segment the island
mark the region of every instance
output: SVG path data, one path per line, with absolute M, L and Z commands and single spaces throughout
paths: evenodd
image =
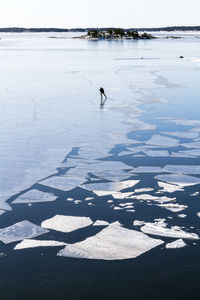
M 145 32 L 141 34 L 137 33 L 139 32 L 135 30 L 126 30 L 119 28 L 115 28 L 113 29 L 101 30 L 95 29 L 89 30 L 86 35 L 84 35 L 80 37 L 75 37 L 77 38 L 81 38 L 91 40 L 100 40 L 104 39 L 109 40 L 128 39 L 132 39 L 136 40 L 141 39 L 153 39 L 157 38 L 152 35 Z

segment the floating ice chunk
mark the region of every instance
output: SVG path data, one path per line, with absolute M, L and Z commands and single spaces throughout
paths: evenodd
M 193 148 L 198 148 L 199 150 L 200 146 L 200 142 L 199 141 L 196 141 L 191 143 L 186 143 L 180 144 L 186 148 L 192 149 Z
M 181 239 L 179 239 L 175 241 L 170 243 L 166 244 L 166 248 L 169 249 L 174 249 L 181 248 L 186 246 L 186 243 Z
M 184 218 L 188 215 L 184 214 L 179 214 L 178 217 L 183 218 Z
M 127 203 L 120 203 L 119 205 L 123 207 L 128 207 L 126 206 L 133 205 L 129 202 L 125 202 Z
M 67 244 L 63 242 L 60 242 L 52 240 L 38 240 L 28 239 L 24 239 L 23 241 L 17 244 L 14 248 L 14 250 L 18 250 L 30 248 L 43 247 L 52 247 L 52 246 L 56 247 L 60 246 L 64 246 Z
M 195 192 L 189 195 L 193 197 L 199 195 L 199 192 Z
M 173 201 L 177 198 L 171 198 L 164 196 L 160 197 L 154 196 L 147 194 L 139 194 L 141 195 L 136 195 L 129 197 L 132 199 L 136 199 L 144 201 L 149 200 L 161 203 L 170 202 L 168 201 Z
M 127 210 L 127 212 L 135 212 L 135 210 L 134 209 L 131 209 Z
M 196 156 L 200 156 L 200 149 L 191 149 L 189 150 L 179 151 L 179 153 L 186 155 L 188 155 L 196 157 Z
M 50 178 L 42 181 L 40 183 L 46 186 L 65 191 L 68 191 L 75 188 L 80 185 L 86 181 L 86 179 L 82 177 L 69 177 L 71 178 L 64 176 L 54 176 Z
M 93 225 L 94 226 L 106 226 L 110 225 L 110 223 L 106 221 L 101 220 L 97 220 Z
M 179 185 L 180 187 L 189 186 L 200 184 L 200 178 L 187 175 L 177 174 L 168 174 L 164 175 L 158 175 L 155 177 L 154 178 L 159 180 L 167 182 L 173 184 Z
M 151 137 L 152 138 L 148 140 L 144 143 L 148 144 L 160 146 L 164 146 L 164 145 L 168 147 L 175 147 L 179 145 L 179 141 L 173 138 L 168 137 L 159 135 L 154 135 Z
M 145 225 L 141 227 L 141 230 L 145 233 L 153 235 L 169 237 L 176 238 L 194 239 L 199 239 L 199 237 L 197 234 L 193 233 L 189 233 L 182 230 L 177 230 L 173 228 L 173 229 L 163 227 L 158 224 L 150 223 L 146 223 Z
M 134 169 L 129 172 L 131 173 L 162 173 L 162 169 L 161 167 L 149 166 L 139 166 L 141 167 L 134 168 Z
M 191 155 L 178 152 L 171 152 L 171 157 L 178 157 L 189 158 L 193 158 L 196 156 Z
M 55 215 L 55 216 L 42 222 L 41 226 L 44 228 L 51 229 L 58 231 L 65 232 L 71 232 L 78 229 L 89 226 L 90 225 L 93 223 L 91 219 L 88 217 L 67 216 L 64 215 Z
M 163 182 L 159 182 L 158 180 L 158 185 L 164 189 L 160 191 L 164 192 L 173 193 L 173 192 L 178 191 L 183 191 L 183 190 L 180 186 L 169 184 Z
M 134 192 L 137 193 L 150 192 L 154 190 L 153 188 L 141 188 L 139 189 L 135 189 Z
M 199 213 L 198 211 L 197 216 L 200 217 L 200 212 Z
M 75 200 L 72 198 L 67 198 L 66 200 L 71 202 Z
M 195 175 L 196 174 L 200 174 L 200 165 L 166 165 L 162 170 L 163 172 L 176 173 L 187 174 L 191 174 Z
M 182 205 L 175 203 L 172 203 L 168 204 L 161 204 L 157 206 L 159 206 L 167 209 L 173 212 L 179 212 L 186 209 L 188 206 L 184 205 Z
M 108 200 L 107 203 L 113 203 L 115 201 L 111 200 Z
M 159 245 L 163 244 L 163 241 L 158 239 L 153 239 L 142 233 L 134 230 L 127 229 L 122 227 L 117 224 L 111 224 L 100 232 L 96 236 L 90 237 L 83 241 L 78 243 L 68 245 L 62 250 L 58 252 L 58 255 L 61 256 L 92 259 L 111 260 L 118 260 L 135 258 Z
M 99 183 L 85 184 L 84 187 L 85 189 L 93 191 L 96 193 L 98 191 L 112 191 L 112 193 L 125 189 L 130 188 L 137 184 L 141 180 L 125 180 L 127 181 L 113 182 Z
M 4 210 L 0 210 L 0 216 L 4 214 L 6 212 Z
M 147 150 L 149 151 L 144 151 L 145 154 L 152 157 L 165 157 L 170 156 L 169 152 L 166 150 Z
M 123 192 L 114 192 L 113 194 L 112 192 L 112 197 L 115 199 L 124 199 L 129 198 L 129 196 L 133 195 L 133 192 L 121 193 Z
M 0 210 L 4 210 L 11 211 L 12 209 L 12 208 L 8 203 L 4 202 L 0 202 Z
M 46 202 L 55 201 L 57 197 L 57 196 L 34 189 L 23 194 L 17 198 L 12 202 L 12 204 L 25 203 L 31 203 L 42 202 Z
M 145 224 L 145 222 L 143 221 L 135 220 L 133 223 L 134 226 L 141 226 Z
M 178 132 L 162 132 L 162 134 L 165 134 L 173 136 L 182 138 L 187 139 L 193 139 L 198 137 L 199 136 L 198 132 L 192 131 L 187 131 L 183 132 L 185 131 L 181 132 L 182 131 Z
M 132 154 L 131 151 L 120 151 L 122 152 L 118 153 L 118 156 L 123 156 Z
M 7 244 L 13 242 L 25 239 L 26 238 L 33 238 L 48 232 L 48 230 L 42 228 L 26 220 L 24 220 L 13 225 L 5 228 L 0 229 L 0 239 L 3 243 Z
M 94 197 L 89 197 L 85 198 L 85 201 L 89 201 L 94 199 Z
M 122 207 L 114 206 L 114 210 L 122 210 L 123 208 Z
M 115 181 L 119 181 L 127 179 L 127 178 L 131 176 L 126 172 L 120 169 L 118 170 L 111 170 L 97 171 L 93 172 L 94 175 L 108 180 Z
M 125 206 L 125 209 L 129 210 L 127 209 L 133 209 L 135 207 L 132 205 L 127 205 L 129 206 Z

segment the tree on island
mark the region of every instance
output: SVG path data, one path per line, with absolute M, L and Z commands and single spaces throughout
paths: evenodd
M 91 30 L 89 31 L 88 31 L 87 35 L 92 38 L 98 38 L 100 34 L 99 30 Z
M 114 35 L 118 35 L 121 36 L 121 37 L 125 35 L 125 33 L 123 29 L 119 28 L 115 28 L 113 31 Z

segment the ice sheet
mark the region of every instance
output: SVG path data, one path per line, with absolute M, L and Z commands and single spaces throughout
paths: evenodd
M 136 189 L 135 188 L 134 193 L 141 193 L 146 192 L 150 192 L 154 190 L 153 188 L 138 188 L 140 189 Z
M 186 139 L 193 139 L 198 137 L 199 136 L 198 132 L 192 131 L 181 131 L 179 132 L 162 132 L 162 134 L 165 134 L 178 137 Z
M 110 223 L 106 221 L 102 220 L 98 220 L 92 225 L 95 226 L 106 226 L 110 225 Z
M 193 233 L 186 232 L 182 230 L 176 230 L 173 228 L 166 228 L 153 223 L 146 223 L 145 225 L 141 227 L 141 230 L 145 233 L 158 236 L 162 236 L 175 238 L 194 239 L 199 239 L 199 237 L 197 234 Z
M 56 176 L 52 177 L 43 181 L 41 181 L 41 184 L 52 188 L 59 189 L 64 191 L 68 191 L 75 188 L 85 182 L 87 180 L 83 177 L 71 177 L 69 178 L 65 176 Z
M 0 229 L 0 239 L 3 243 L 7 244 L 13 242 L 22 240 L 28 238 L 33 238 L 41 235 L 48 232 L 49 231 L 45 229 L 30 222 L 26 220 L 19 222 L 8 227 Z
M 162 192 L 166 192 L 171 193 L 178 191 L 183 191 L 183 188 L 179 187 L 181 186 L 169 184 L 167 183 L 158 181 L 158 185 L 162 188 L 164 188 L 160 191 Z
M 131 192 L 124 193 L 120 192 L 114 192 L 116 193 L 112 193 L 112 197 L 115 199 L 124 199 L 128 198 L 132 195 L 134 194 Z
M 179 141 L 173 138 L 168 137 L 155 134 L 156 135 L 153 135 L 150 139 L 145 142 L 147 144 L 161 146 L 171 147 L 175 147 L 179 145 Z
M 145 154 L 152 157 L 166 157 L 170 156 L 169 152 L 166 150 L 147 150 L 149 151 L 144 151 Z
M 169 204 L 160 204 L 159 206 L 167 209 L 173 212 L 179 212 L 184 210 L 189 207 L 185 205 L 181 205 L 177 203 L 171 203 Z
M 158 239 L 153 239 L 142 233 L 134 230 L 127 229 L 115 224 L 111 224 L 95 236 L 87 238 L 87 239 L 79 243 L 68 245 L 62 250 L 58 252 L 58 255 L 61 256 L 92 259 L 111 260 L 119 260 L 135 258 L 159 245 L 163 244 L 163 241 Z
M 88 190 L 94 191 L 96 194 L 96 191 L 113 191 L 111 192 L 119 191 L 125 189 L 130 188 L 136 185 L 141 180 L 125 180 L 127 181 L 113 182 L 99 183 L 87 184 L 83 185 L 84 188 Z
M 33 189 L 23 194 L 15 199 L 12 203 L 12 204 L 23 203 L 31 203 L 55 201 L 57 197 L 54 195 L 49 193 L 45 193 L 41 191 Z
M 14 250 L 18 250 L 30 248 L 43 247 L 53 247 L 51 246 L 57 247 L 64 246 L 67 244 L 63 242 L 60 242 L 52 240 L 38 240 L 28 239 L 24 239 L 23 241 L 17 244 L 14 248 Z
M 4 202 L 0 202 L 0 210 L 4 210 L 11 211 L 12 209 L 12 208 L 8 203 Z
M 173 249 L 182 248 L 186 246 L 187 246 L 185 242 L 181 239 L 179 239 L 175 241 L 170 243 L 166 244 L 166 248 L 169 249 Z
M 134 169 L 129 172 L 131 173 L 162 173 L 162 169 L 161 167 L 151 166 L 139 166 L 141 167 L 134 168 Z
M 177 174 L 168 174 L 164 175 L 158 175 L 155 177 L 154 177 L 155 179 L 163 181 L 171 184 L 175 184 L 181 187 L 190 186 L 200 184 L 200 178 L 187 175 Z
M 134 199 L 145 201 L 147 200 L 147 201 L 149 200 L 161 203 L 170 202 L 168 201 L 173 201 L 177 198 L 172 198 L 165 196 L 160 197 L 147 194 L 142 194 L 138 195 L 134 195 L 129 198 Z
M 198 174 L 196 175 L 200 174 L 200 166 L 198 165 L 166 165 L 162 170 L 163 172 L 176 173 L 189 174 L 193 175 Z
M 90 225 L 93 223 L 91 219 L 88 217 L 69 216 L 63 215 L 55 215 L 55 216 L 42 222 L 41 225 L 43 228 L 52 229 L 57 231 L 66 232 L 71 232 L 78 229 L 89 226 Z

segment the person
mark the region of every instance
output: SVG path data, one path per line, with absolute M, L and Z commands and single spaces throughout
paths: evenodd
M 106 101 L 107 97 L 103 88 L 101 87 L 100 87 L 101 101 L 101 105 L 105 104 L 103 102 L 103 96 L 104 96 Z

